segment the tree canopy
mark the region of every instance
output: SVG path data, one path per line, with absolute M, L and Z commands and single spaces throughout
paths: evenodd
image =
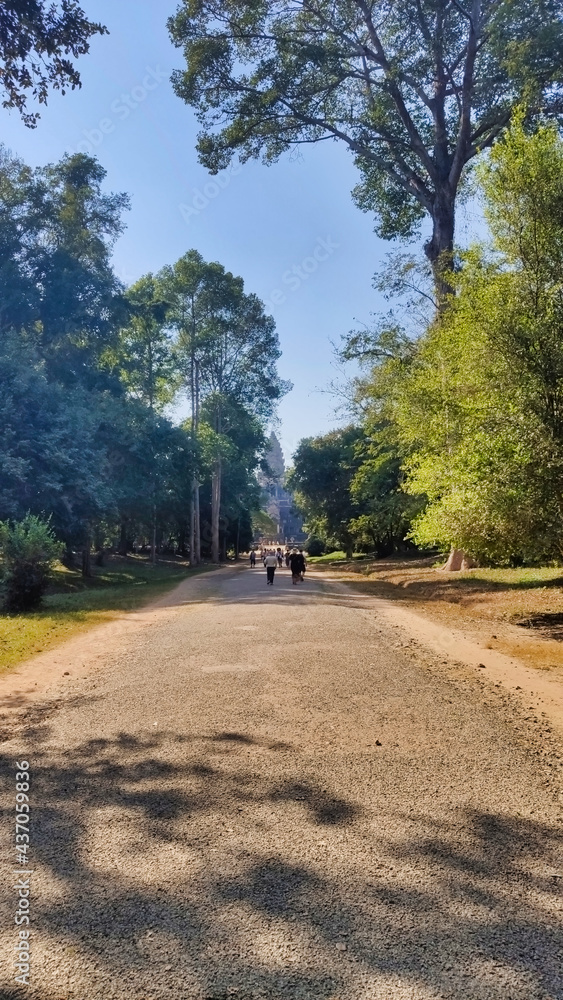
M 255 295 L 245 293 L 243 281 L 216 262 L 206 263 L 196 251 L 190 251 L 173 266 L 162 271 L 162 279 L 168 288 L 171 304 L 170 319 L 178 333 L 178 351 L 188 382 L 192 413 L 192 436 L 197 439 L 201 416 L 208 426 L 207 441 L 213 456 L 211 511 L 212 558 L 218 562 L 220 545 L 220 521 L 224 498 L 223 472 L 232 458 L 237 422 L 249 428 L 253 421 L 261 430 L 249 453 L 254 455 L 266 445 L 262 426 L 272 415 L 276 402 L 287 388 L 278 375 L 276 365 L 281 353 L 273 319 L 265 314 L 263 303 Z M 199 483 L 195 477 L 192 533 L 198 535 Z M 238 451 L 240 461 L 249 456 L 248 447 Z M 245 489 L 248 496 L 248 476 Z
M 172 76 L 177 95 L 196 109 L 203 127 L 197 144 L 201 161 L 213 172 L 225 167 L 236 152 L 242 160 L 260 156 L 269 163 L 296 144 L 333 139 L 344 143 L 353 154 L 363 177 L 354 194 L 360 206 L 377 214 L 379 232 L 386 238 L 411 236 L 426 215 L 432 219 L 432 234 L 425 248 L 440 284 L 440 256 L 453 250 L 456 197 L 467 165 L 505 130 L 515 105 L 524 101 L 531 115 L 559 113 L 563 38 L 563 25 L 559 0 L 415 0 L 341 0 L 268 1 L 250 5 L 239 0 L 184 0 L 168 23 L 173 42 L 184 50 L 187 66 Z
M 36 127 L 39 113 L 28 109 L 29 95 L 40 104 L 46 104 L 50 88 L 61 90 L 64 95 L 66 88 L 74 89 L 81 86 L 79 74 L 72 60 L 88 52 L 90 39 L 94 34 L 107 34 L 107 29 L 99 23 L 89 21 L 76 0 L 63 0 L 59 3 L 43 0 L 4 0 L 0 8 L 0 86 L 4 92 L 3 107 L 17 109 L 27 127 Z
M 480 174 L 492 236 L 491 246 L 474 248 L 466 257 L 463 270 L 455 279 L 459 293 L 440 323 L 429 329 L 399 390 L 397 416 L 405 448 L 409 491 L 426 494 L 430 501 L 416 523 L 415 534 L 419 541 L 455 545 L 486 561 L 555 556 L 561 553 L 563 537 L 563 511 L 560 500 L 563 487 L 563 305 L 561 277 L 563 266 L 563 144 L 554 127 L 544 126 L 528 136 L 518 116 L 504 139 L 497 144 Z
M 445 310 L 413 339 L 393 325 L 352 333 L 345 340 L 341 357 L 359 362 L 364 369 L 354 382 L 359 423 L 352 454 L 355 471 L 350 475 L 350 450 L 333 450 L 343 431 L 301 444 L 296 457 L 296 484 L 304 498 L 304 509 L 313 526 L 327 537 L 322 494 L 314 492 L 326 469 L 331 469 L 332 501 L 338 500 L 338 517 L 358 549 L 371 536 L 378 551 L 376 534 L 387 516 L 398 525 L 397 536 L 405 535 L 423 548 L 460 549 L 479 562 L 503 564 L 561 558 L 563 550 L 563 236 L 563 143 L 555 126 L 545 123 L 532 132 L 527 128 L 524 114 L 520 111 L 479 168 L 478 180 L 489 227 L 489 239 L 461 254 L 462 267 L 447 277 L 457 291 Z M 317 456 L 323 453 L 319 479 Z
M 265 453 L 267 423 L 285 386 L 276 372 L 279 347 L 274 325 L 257 296 L 244 291 L 244 282 L 216 262 L 206 262 L 193 250 L 157 275 L 147 273 L 126 290 L 113 271 L 111 256 L 114 241 L 122 231 L 127 196 L 104 191 L 105 173 L 97 161 L 79 154 L 34 171 L 3 150 L 0 162 L 0 412 L 3 431 L 0 447 L 0 521 L 20 521 L 29 515 L 47 518 L 68 551 L 82 549 L 87 572 L 91 547 L 116 546 L 124 552 L 135 542 L 154 552 L 169 544 L 183 552 L 211 554 L 212 522 L 216 527 L 214 558 L 252 540 L 251 516 L 260 507 L 260 492 L 255 473 Z M 192 421 L 171 418 L 170 404 L 178 402 L 192 378 L 197 389 Z M 191 504 L 201 493 L 202 513 L 195 539 L 190 532 Z M 221 471 L 216 492 L 211 494 L 219 466 Z

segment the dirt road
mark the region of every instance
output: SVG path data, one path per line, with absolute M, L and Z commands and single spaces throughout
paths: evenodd
M 183 583 L 169 604 L 133 618 L 123 633 L 83 637 L 48 693 L 40 694 L 2 747 L 2 880 L 0 997 L 51 1000 L 228 1000 L 561 1000 L 563 993 L 563 825 L 557 758 L 540 760 L 500 697 L 498 703 L 462 670 L 447 676 L 433 653 L 413 645 L 366 600 L 330 583 L 310 579 L 296 589 L 283 569 L 269 589 L 262 568 L 221 571 Z M 18 988 L 11 965 L 17 944 L 14 829 L 15 762 L 23 756 L 31 765 L 31 986 Z

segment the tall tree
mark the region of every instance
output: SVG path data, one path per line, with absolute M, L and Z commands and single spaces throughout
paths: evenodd
M 207 322 L 206 336 L 201 349 L 200 376 L 202 388 L 207 394 L 207 409 L 213 414 L 212 425 L 216 435 L 217 445 L 212 478 L 212 561 L 219 561 L 220 551 L 219 533 L 222 489 L 222 438 L 224 434 L 224 415 L 227 404 L 239 403 L 251 414 L 264 420 L 271 416 L 275 404 L 286 388 L 277 372 L 276 365 L 281 353 L 273 319 L 265 314 L 263 303 L 253 294 L 245 294 L 242 278 L 236 278 L 219 265 L 214 265 L 215 279 L 208 291 L 210 307 Z
M 28 111 L 29 94 L 41 104 L 46 104 L 50 87 L 65 92 L 66 88 L 74 89 L 81 86 L 80 77 L 70 57 L 75 59 L 89 51 L 89 39 L 96 34 L 107 34 L 107 27 L 88 20 L 83 10 L 75 0 L 64 0 L 60 3 L 42 0 L 3 0 L 0 11 L 0 86 L 4 92 L 3 107 L 17 109 L 26 125 L 34 128 L 39 117 L 38 111 Z
M 164 406 L 172 401 L 179 386 L 179 382 L 172 340 L 167 325 L 171 306 L 166 288 L 161 280 L 149 273 L 129 287 L 125 295 L 125 304 L 128 314 L 128 321 L 121 331 L 116 360 L 120 368 L 122 380 L 131 394 L 142 401 L 152 411 L 161 411 Z
M 212 265 L 207 264 L 196 250 L 190 250 L 172 266 L 164 268 L 160 275 L 169 301 L 168 322 L 177 334 L 177 355 L 186 381 L 191 410 L 190 434 L 192 446 L 192 460 L 193 478 L 191 488 L 189 525 L 190 540 L 189 544 L 191 565 L 198 565 L 201 560 L 200 487 L 198 434 L 200 417 L 200 346 L 205 337 L 205 322 L 209 312 L 209 298 L 206 294 L 207 286 L 212 277 Z
M 37 237 L 28 255 L 28 266 L 32 267 L 39 296 L 37 307 L 44 354 L 67 380 L 86 381 L 100 369 L 99 362 L 103 353 L 116 339 L 123 307 L 122 287 L 113 270 L 111 256 L 114 243 L 124 229 L 123 214 L 130 202 L 126 194 L 105 194 L 101 187 L 107 172 L 95 159 L 81 154 L 64 157 L 59 163 L 38 170 L 34 173 L 31 206 L 31 220 L 37 230 Z
M 107 419 L 99 394 L 85 391 L 80 385 L 70 389 L 48 378 L 42 359 L 26 339 L 9 333 L 0 339 L 0 421 L 2 428 L 0 451 L 0 519 L 24 517 L 27 511 L 51 516 L 56 533 L 67 545 L 84 544 L 90 533 L 90 525 L 94 520 L 115 516 L 118 485 L 109 474 L 108 449 L 100 431 Z
M 99 382 L 102 370 L 100 360 L 105 350 L 116 341 L 119 325 L 124 319 L 122 287 L 113 270 L 111 256 L 114 243 L 124 229 L 123 214 L 129 203 L 126 194 L 106 194 L 102 188 L 106 172 L 95 159 L 80 154 L 65 157 L 59 162 L 32 171 L 1 149 L 0 159 L 0 331 L 26 329 L 55 376 L 70 384 Z
M 37 240 L 39 225 L 31 217 L 31 206 L 33 187 L 33 174 L 30 168 L 0 145 L 0 331 L 5 334 L 9 330 L 30 327 L 37 318 L 37 302 L 38 296 L 33 269 L 28 262 L 28 257 Z
M 91 523 L 115 511 L 115 492 L 109 478 L 106 447 L 98 434 L 106 421 L 102 394 L 122 392 L 117 376 L 110 371 L 103 358 L 118 336 L 118 319 L 122 306 L 122 290 L 111 265 L 111 247 L 122 229 L 121 213 L 128 200 L 123 195 L 107 195 L 101 190 L 105 172 L 93 158 L 67 155 L 60 163 L 32 171 L 4 152 L 0 160 L 0 215 L 2 222 L 0 241 L 0 332 L 11 358 L 4 390 L 14 398 L 20 373 L 13 363 L 13 353 L 32 358 L 30 370 L 35 372 L 29 391 L 46 394 L 49 402 L 29 417 L 30 440 L 24 431 L 25 420 L 11 437 L 20 458 L 27 455 L 19 470 L 26 468 L 24 494 L 30 495 L 29 510 L 44 502 L 67 541 L 83 542 L 86 571 L 89 556 Z
M 148 418 L 151 430 L 147 440 L 148 450 L 144 460 L 148 470 L 149 490 L 152 500 L 151 562 L 156 563 L 157 523 L 157 498 L 160 488 L 160 474 L 158 456 L 161 435 L 157 434 L 159 425 L 157 416 L 174 397 L 179 387 L 179 382 L 171 336 L 167 328 L 167 321 L 170 307 L 164 282 L 148 273 L 128 289 L 125 298 L 129 321 L 121 332 L 117 358 L 122 380 L 130 394 L 141 401 L 148 408 Z
M 212 481 L 212 559 L 218 562 L 220 557 L 220 523 L 222 496 L 222 471 L 224 459 L 231 452 L 231 443 L 225 436 L 225 412 L 234 405 L 241 405 L 247 413 L 261 420 L 267 420 L 285 387 L 277 374 L 276 365 L 280 352 L 273 319 L 265 315 L 263 304 L 255 295 L 245 294 L 243 281 L 215 262 L 206 262 L 192 249 L 167 272 L 173 302 L 171 320 L 178 330 L 178 348 L 184 356 L 192 407 L 192 433 L 197 437 L 202 404 L 205 403 L 205 415 L 213 433 L 214 450 Z M 195 482 L 194 489 L 197 497 L 199 487 Z M 196 524 L 194 543 L 199 535 Z
M 361 207 L 376 212 L 380 234 L 387 238 L 411 236 L 424 216 L 431 218 L 432 234 L 425 246 L 440 294 L 450 288 L 442 272 L 453 249 L 456 199 L 467 165 L 504 130 L 515 105 L 525 99 L 531 114 L 559 112 L 563 35 L 560 0 L 340 0 L 267 1 L 257 4 L 211 0 L 184 0 L 168 23 L 173 42 L 184 49 L 187 67 L 172 76 L 177 95 L 196 109 L 203 127 L 198 144 L 201 162 L 214 173 L 226 166 L 236 151 L 243 160 L 260 156 L 270 163 L 295 144 L 333 139 L 344 143 L 353 154 L 364 178 L 354 193 Z
M 252 541 L 251 517 L 260 507 L 261 491 L 256 474 L 267 446 L 263 421 L 247 408 L 248 396 L 243 402 L 231 396 L 223 396 L 221 403 L 221 435 L 215 432 L 217 413 L 217 396 L 211 395 L 204 400 L 202 408 L 202 425 L 205 430 L 209 466 L 211 473 L 211 487 L 217 486 L 216 471 L 217 456 L 221 459 L 220 474 L 220 505 L 221 521 L 215 539 L 221 560 L 225 558 L 228 545 L 232 545 L 237 559 L 241 546 Z M 212 529 L 215 524 L 214 517 L 217 508 L 211 502 L 210 511 Z M 213 501 L 213 488 L 209 496 Z M 215 542 L 212 530 L 211 542 Z

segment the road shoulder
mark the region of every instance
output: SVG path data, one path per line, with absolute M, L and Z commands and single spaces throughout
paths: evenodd
M 108 657 L 139 636 L 141 630 L 153 627 L 167 615 L 177 613 L 178 608 L 196 604 L 209 598 L 217 589 L 220 577 L 238 570 L 237 566 L 217 568 L 211 573 L 186 578 L 165 594 L 132 611 L 121 612 L 114 620 L 93 627 L 41 653 L 36 654 L 0 675 L 0 721 L 4 724 L 25 712 L 37 702 L 49 697 L 65 694 L 71 684 L 75 687 L 76 683 L 104 665 Z
M 531 711 L 555 733 L 559 741 L 563 741 L 563 680 L 559 671 L 538 670 L 530 667 L 524 662 L 493 649 L 485 648 L 464 630 L 450 627 L 396 602 L 356 590 L 332 575 L 310 569 L 311 576 L 320 583 L 328 582 L 343 593 L 353 594 L 361 605 L 381 617 L 389 624 L 397 629 L 413 644 L 413 653 L 418 645 L 431 651 L 439 657 L 443 666 L 448 666 L 452 671 L 461 669 L 464 676 L 475 680 L 488 687 L 507 691 L 527 716 Z

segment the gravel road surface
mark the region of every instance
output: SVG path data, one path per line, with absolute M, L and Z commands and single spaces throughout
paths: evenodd
M 439 662 L 378 616 L 375 607 L 340 586 L 314 578 L 295 588 L 286 569 L 277 572 L 274 587 L 267 587 L 263 569 L 225 569 L 189 580 L 120 642 L 104 649 L 97 631 L 97 667 L 83 677 L 69 661 L 69 675 L 25 714 L 2 747 L 2 875 L 0 999 L 44 1000 L 486 1000 L 563 1000 L 563 806 L 552 764 L 531 753 L 503 705 L 485 699 L 477 682 L 440 673 Z M 31 986 L 14 984 L 17 907 L 14 816 L 15 761 L 23 757 L 31 764 Z

